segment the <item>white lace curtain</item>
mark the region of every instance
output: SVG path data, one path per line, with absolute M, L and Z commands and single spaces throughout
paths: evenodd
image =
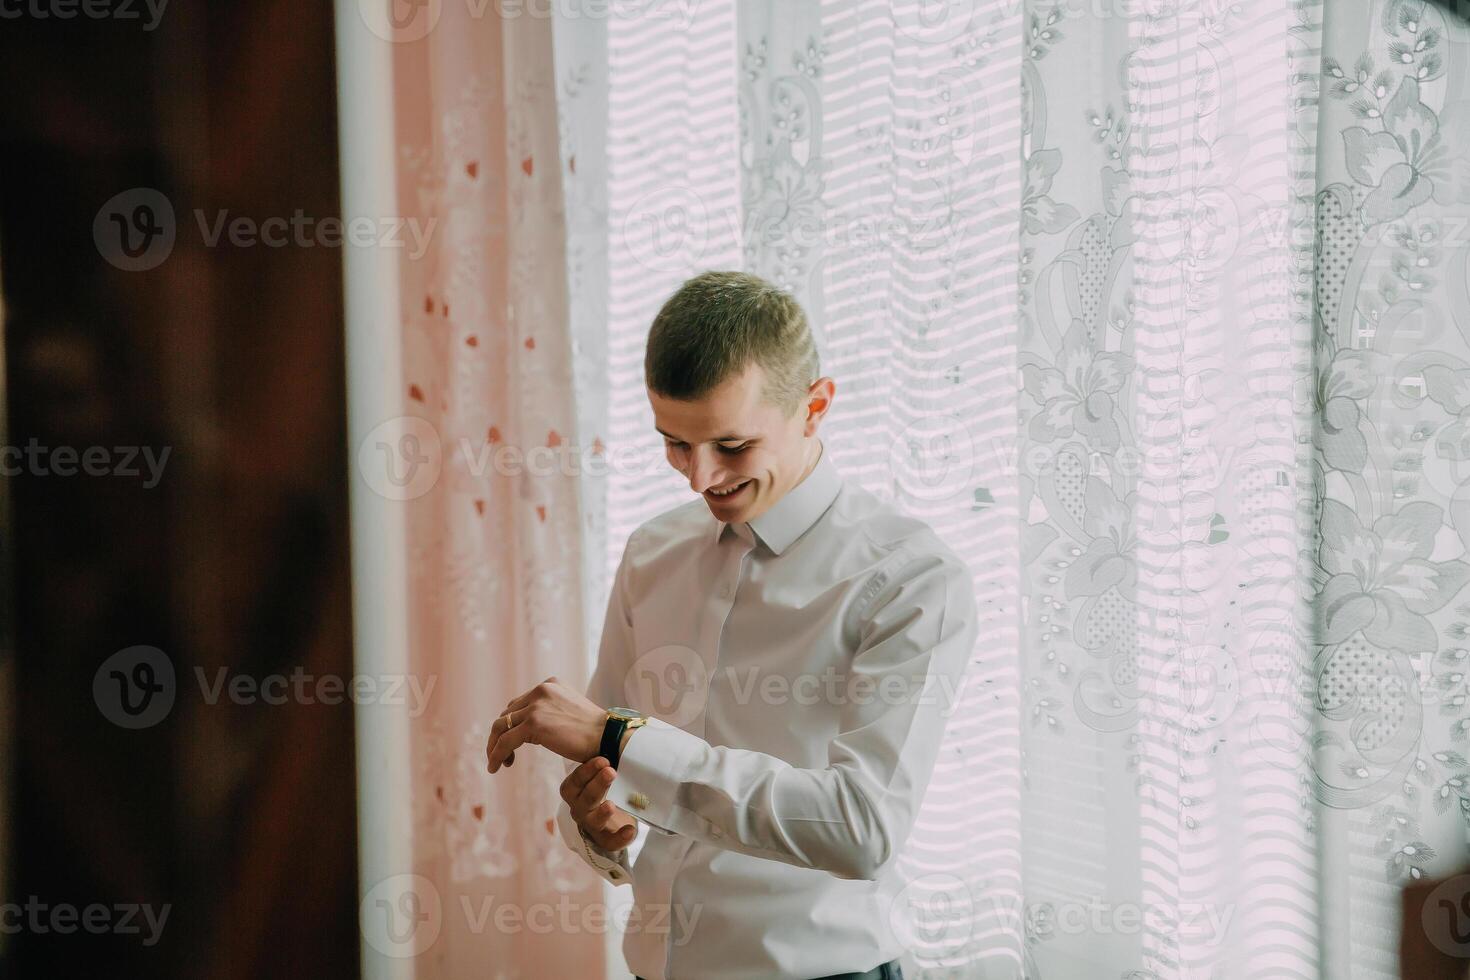
M 928 521 L 971 563 L 983 622 L 974 662 L 903 866 L 909 883 L 892 907 L 912 947 L 905 972 L 928 977 L 1143 978 L 1394 977 L 1400 886 L 1463 861 L 1470 778 L 1466 753 L 1470 419 L 1470 32 L 1436 5 L 1406 0 L 1329 4 L 1304 0 L 959 0 L 947 3 L 864 0 L 703 1 L 553 8 L 550 21 L 526 13 L 507 31 L 555 47 L 552 65 L 507 56 L 490 100 L 505 109 L 500 224 L 514 291 L 501 365 L 530 419 L 543 398 L 574 414 L 551 425 L 596 471 L 488 487 L 519 502 L 499 514 L 527 558 L 454 577 L 443 632 L 464 632 L 493 595 L 524 626 L 546 595 L 578 602 L 587 655 L 612 568 L 631 529 L 688 494 L 664 463 L 641 383 L 642 340 L 658 304 L 686 276 L 707 268 L 744 267 L 789 287 L 808 308 L 837 398 L 823 435 L 843 474 Z M 476 852 L 473 819 L 436 823 L 432 805 L 414 833 L 429 843 L 412 868 L 444 894 L 512 874 Z M 465 666 L 456 713 L 429 712 L 438 741 L 416 740 L 412 765 L 434 772 L 458 765 L 479 704 L 492 714 L 511 685 Z M 428 104 L 438 113 L 418 166 L 458 187 L 465 162 L 446 149 L 484 119 L 445 112 L 462 80 L 442 73 Z M 474 349 L 442 338 L 414 288 L 401 326 L 410 343 L 444 344 L 440 376 L 473 378 Z M 522 144 L 559 145 L 560 200 L 515 197 Z M 566 336 L 566 389 L 528 365 L 527 319 Z M 465 477 L 428 495 L 430 523 L 459 529 L 486 488 Z M 580 515 L 552 551 L 537 550 L 547 485 L 578 500 Z M 553 222 L 562 235 L 534 241 L 541 262 L 561 248 L 565 274 L 515 263 L 518 219 Z M 435 29 L 399 41 L 412 48 L 488 27 L 447 2 Z M 527 838 L 523 862 L 549 870 L 544 887 L 569 887 L 558 841 Z M 441 939 L 474 960 L 512 945 L 451 929 Z M 468 791 L 510 821 L 525 816 L 501 782 Z M 463 242 L 448 240 L 426 282 L 434 298 Z M 580 597 L 555 592 L 557 555 L 582 584 Z M 483 204 L 430 195 L 413 204 L 428 213 Z M 546 662 L 520 646 L 507 654 L 529 676 Z M 444 421 L 431 397 L 403 412 Z

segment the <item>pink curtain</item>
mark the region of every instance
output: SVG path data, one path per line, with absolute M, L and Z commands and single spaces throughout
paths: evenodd
M 509 699 L 552 674 L 581 683 L 585 679 L 584 510 L 577 470 L 562 463 L 580 440 L 572 372 L 563 191 L 550 20 L 540 16 L 501 18 L 467 3 L 419 7 L 437 18 L 426 33 L 412 28 L 392 39 L 393 129 L 399 216 L 417 225 L 428 247 L 419 254 L 410 229 L 398 263 L 404 419 L 396 420 L 401 460 L 426 459 L 432 481 L 405 490 L 408 669 L 424 688 L 433 683 L 426 710 L 409 721 L 412 807 L 412 875 L 387 883 L 364 880 L 364 921 L 382 912 L 419 920 L 417 935 L 364 927 L 367 942 L 395 961 L 392 975 L 424 977 L 599 976 L 605 967 L 600 885 L 561 841 L 553 824 L 563 763 L 542 749 L 518 753 L 514 767 L 492 778 L 484 771 L 487 728 Z

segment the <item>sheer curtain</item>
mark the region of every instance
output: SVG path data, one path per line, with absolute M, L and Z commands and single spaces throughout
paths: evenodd
M 572 325 L 586 328 L 577 236 L 565 220 L 564 196 L 579 188 L 560 140 L 551 23 L 544 18 L 499 18 L 462 3 L 403 7 L 344 2 L 337 5 L 345 217 L 396 229 L 391 241 L 347 250 L 350 426 L 355 462 L 352 497 L 358 673 L 380 682 L 382 695 L 357 702 L 364 974 L 373 977 L 580 976 L 605 961 L 607 911 L 599 884 L 560 840 L 552 821 L 564 772 L 560 759 L 538 750 L 518 754 L 514 768 L 493 779 L 484 770 L 487 730 L 504 704 L 551 674 L 576 679 L 586 668 L 594 581 L 602 560 L 587 549 L 600 517 L 588 511 L 579 474 L 594 461 L 596 437 L 580 430 Z M 579 166 L 584 176 L 600 151 L 591 150 Z
M 491 44 L 472 67 L 424 53 L 393 88 L 435 78 L 427 103 L 443 129 L 428 165 L 453 179 L 418 200 L 430 214 L 455 202 L 518 278 L 459 277 L 450 303 L 476 319 L 528 433 L 549 427 L 596 465 L 552 484 L 579 516 L 548 530 L 535 508 L 547 481 L 442 480 L 414 553 L 428 563 L 456 562 L 456 605 L 420 595 L 427 657 L 455 692 L 440 742 L 414 740 L 414 771 L 447 772 L 518 676 L 585 671 L 610 574 L 630 530 L 688 495 L 663 460 L 641 384 L 642 341 L 657 305 L 686 276 L 707 268 L 744 267 L 789 287 L 809 309 L 837 398 L 823 437 L 844 475 L 928 521 L 970 562 L 984 627 L 890 909 L 911 948 L 905 972 L 930 977 L 1394 977 L 1400 885 L 1462 863 L 1470 788 L 1465 677 L 1470 384 L 1470 103 L 1466 25 L 1432 5 L 1404 0 L 1333 6 L 1299 0 L 1055 0 L 703 2 L 612 6 L 468 21 L 397 46 L 464 45 L 461 35 L 520 39 L 511 55 Z M 415 866 L 449 896 L 454 866 L 508 895 L 502 842 L 435 811 L 430 778 L 402 783 L 429 818 L 414 833 L 438 862 Z M 528 138 L 557 171 L 535 198 L 454 198 L 465 162 L 437 146 L 463 127 L 495 141 L 513 187 Z M 402 336 L 435 352 L 436 387 L 479 374 L 458 330 L 427 327 L 442 287 L 406 279 Z M 544 604 L 503 607 L 522 634 L 490 630 L 491 646 L 451 640 L 488 598 L 544 588 L 557 602 L 556 642 L 535 645 Z M 539 802 L 550 815 L 555 785 L 538 769 L 513 804 L 478 784 L 511 836 Z M 505 114 L 445 115 L 470 76 L 495 67 Z M 554 883 L 585 882 L 547 839 L 515 852 Z M 529 373 L 525 318 L 494 319 L 501 288 L 533 306 L 540 374 Z M 480 494 L 504 521 L 483 537 L 467 511 Z M 461 434 L 426 387 L 423 414 Z M 417 972 L 450 976 L 431 950 Z M 476 936 L 463 949 L 514 951 Z M 468 433 L 495 421 L 477 407 Z

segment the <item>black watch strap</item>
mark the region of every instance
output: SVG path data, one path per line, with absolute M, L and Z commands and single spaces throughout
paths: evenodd
M 620 759 L 622 737 L 627 728 L 628 721 L 622 718 L 609 715 L 605 723 L 599 750 L 599 754 L 608 760 L 612 768 L 617 769 Z

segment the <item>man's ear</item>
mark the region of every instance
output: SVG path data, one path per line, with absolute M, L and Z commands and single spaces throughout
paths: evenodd
M 821 421 L 829 410 L 835 395 L 835 384 L 830 377 L 822 377 L 813 382 L 809 389 L 807 407 L 807 415 L 804 426 L 804 436 L 809 437 L 815 435 Z

